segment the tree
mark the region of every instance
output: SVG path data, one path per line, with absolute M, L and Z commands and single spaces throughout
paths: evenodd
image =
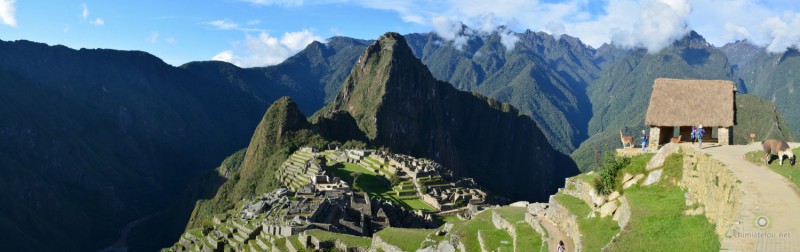
M 353 188 L 356 188 L 356 184 L 358 177 L 362 174 L 359 172 L 354 172 L 350 173 L 350 176 L 353 177 Z
M 348 149 L 366 149 L 367 145 L 366 143 L 360 141 L 354 140 L 349 140 L 342 145 L 343 148 Z
M 392 187 L 396 186 L 401 182 L 399 176 L 391 176 L 390 183 Z

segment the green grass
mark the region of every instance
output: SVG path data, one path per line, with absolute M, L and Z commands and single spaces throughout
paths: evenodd
M 480 230 L 480 234 L 483 239 L 485 248 L 490 251 L 513 251 L 513 239 L 508 232 L 504 229 L 483 229 L 485 230 Z
M 649 162 L 656 153 L 646 153 L 639 155 L 637 155 L 631 158 L 631 162 L 618 173 L 622 174 L 627 173 L 633 174 L 644 173 L 648 162 Z
M 390 200 L 407 208 L 415 210 L 434 211 L 437 210 L 416 197 L 412 198 L 408 198 L 398 197 L 395 191 L 390 187 L 389 182 L 372 171 L 359 165 L 351 163 L 340 163 L 332 165 L 332 170 L 335 175 L 340 177 L 352 185 L 353 188 L 365 192 L 371 197 L 377 197 Z M 350 174 L 354 172 L 360 173 L 360 174 L 355 184 L 352 183 L 354 178 Z
M 438 224 L 443 224 L 449 222 L 459 221 L 460 219 L 455 215 L 447 215 L 443 216 L 439 215 L 435 215 L 434 218 Z
M 578 175 L 577 174 L 576 178 L 581 180 L 589 184 L 589 185 L 593 185 L 594 184 L 594 180 L 597 176 L 596 173 L 592 174 L 582 173 Z
M 313 229 L 308 231 L 307 230 L 307 234 L 316 238 L 322 241 L 338 241 L 350 247 L 358 247 L 367 248 L 371 246 L 371 238 L 355 236 L 345 234 L 335 233 L 317 229 Z
M 381 238 L 384 242 L 398 247 L 405 251 L 415 251 L 420 249 L 422 242 L 430 235 L 437 230 L 423 229 L 392 228 L 386 228 L 375 234 Z
M 675 184 L 682 179 L 683 173 L 683 155 L 679 153 L 673 153 L 666 157 L 664 163 L 662 167 L 663 171 L 661 179 L 657 184 L 668 187 Z
M 276 239 L 273 245 L 281 251 L 288 251 L 288 249 L 286 245 L 286 239 L 288 239 L 291 237 L 284 237 L 286 238 L 282 238 Z
M 492 217 L 490 211 L 485 211 L 475 216 L 471 220 L 464 222 L 455 222 L 455 226 L 451 232 L 455 233 L 462 237 L 462 241 L 467 252 L 477 252 L 482 251 L 478 239 L 477 234 L 479 230 L 488 230 L 495 229 L 491 219 Z
M 632 215 L 627 227 L 616 240 L 608 247 L 608 251 L 720 251 L 720 242 L 715 232 L 714 225 L 710 224 L 704 215 L 686 216 L 682 214 L 685 209 L 684 192 L 678 187 L 665 187 L 658 185 L 646 187 L 636 187 L 627 191 L 626 196 L 631 206 Z M 594 251 L 587 248 L 586 251 Z
M 784 160 L 784 164 L 782 167 L 779 163 L 779 161 L 776 156 L 773 156 L 773 159 L 768 167 L 771 170 L 784 176 L 798 188 L 800 188 L 800 165 L 796 164 L 793 166 L 787 161 L 789 160 Z M 747 153 L 746 156 L 747 160 L 756 164 L 762 165 L 764 164 L 762 159 L 764 155 L 764 152 L 759 150 Z M 800 152 L 800 147 L 792 150 L 796 157 Z
M 520 221 L 524 221 L 524 217 L 527 210 L 526 207 L 525 207 L 504 206 L 493 210 L 495 211 L 495 212 L 508 221 L 512 223 L 512 224 Z
M 306 248 L 307 247 L 302 245 L 304 244 L 300 242 L 301 241 L 297 239 L 297 235 L 293 235 L 286 238 L 288 241 L 292 243 L 292 247 L 294 247 L 299 252 L 303 251 L 307 251 Z
M 515 242 L 517 251 L 539 251 L 542 247 L 542 239 L 541 235 L 532 228 L 529 223 L 524 222 L 520 222 L 515 224 L 514 223 L 515 227 L 517 240 Z
M 582 200 L 569 195 L 560 194 L 556 194 L 556 200 L 571 213 L 577 216 L 579 229 L 582 235 L 582 247 L 584 251 L 598 251 L 611 241 L 612 237 L 618 233 L 620 229 L 617 222 L 613 221 L 611 215 L 604 218 L 597 217 L 591 218 L 587 218 L 591 210 L 587 204 Z

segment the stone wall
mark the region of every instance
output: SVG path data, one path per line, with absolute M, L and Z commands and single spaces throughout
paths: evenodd
M 650 146 L 647 146 L 648 150 L 653 151 L 657 151 L 660 145 L 661 138 L 661 128 L 654 126 L 650 128 L 649 137 L 650 138 L 648 142 Z
M 718 130 L 718 143 L 721 145 L 729 145 L 731 144 L 732 134 L 732 127 L 719 127 Z
M 680 183 L 681 187 L 686 189 L 687 203 L 700 203 L 703 207 L 706 216 L 710 222 L 716 224 L 716 232 L 721 241 L 740 211 L 741 193 L 737 180 L 733 173 L 728 170 L 723 163 L 704 153 L 698 151 L 692 148 L 682 148 L 684 153 L 683 177 Z
M 551 195 L 548 203 L 549 207 L 545 211 L 545 216 L 546 220 L 551 222 L 573 239 L 573 243 L 576 247 L 576 251 L 581 251 L 581 237 L 576 216 L 572 214 L 564 207 L 559 204 L 556 199 L 553 195 Z
M 594 190 L 593 186 L 583 180 L 576 177 L 572 177 L 565 179 L 565 187 L 562 189 L 562 193 L 568 195 L 575 197 L 584 201 L 593 209 L 596 207 L 591 204 L 600 196 Z

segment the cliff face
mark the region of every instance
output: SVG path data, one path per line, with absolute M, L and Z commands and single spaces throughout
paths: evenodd
M 554 150 L 548 143 L 541 131 L 529 117 L 522 115 L 513 107 L 481 96 L 456 90 L 451 84 L 436 80 L 421 61 L 414 56 L 403 37 L 395 33 L 388 33 L 382 36 L 362 53 L 332 104 L 325 108 L 329 114 L 339 111 L 345 111 L 353 116 L 357 124 L 374 146 L 386 146 L 397 152 L 434 159 L 453 170 L 456 175 L 471 177 L 491 191 L 513 199 L 544 200 L 559 187 L 564 177 L 578 173 L 575 164 L 566 156 Z

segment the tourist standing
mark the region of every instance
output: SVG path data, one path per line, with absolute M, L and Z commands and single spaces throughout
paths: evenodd
M 691 140 L 692 145 L 694 145 L 696 138 L 697 131 L 697 127 L 696 126 L 692 126 L 691 135 L 690 134 Z
M 557 250 L 559 252 L 565 252 L 566 250 L 565 246 L 564 245 L 563 241 L 560 240 L 558 245 Z
M 645 152 L 646 150 L 647 143 L 648 141 L 648 137 L 645 130 L 642 130 L 642 152 Z
M 699 144 L 699 148 L 702 148 L 702 141 L 705 134 L 706 133 L 702 125 L 699 125 L 698 129 L 697 127 L 696 137 L 697 139 Z

